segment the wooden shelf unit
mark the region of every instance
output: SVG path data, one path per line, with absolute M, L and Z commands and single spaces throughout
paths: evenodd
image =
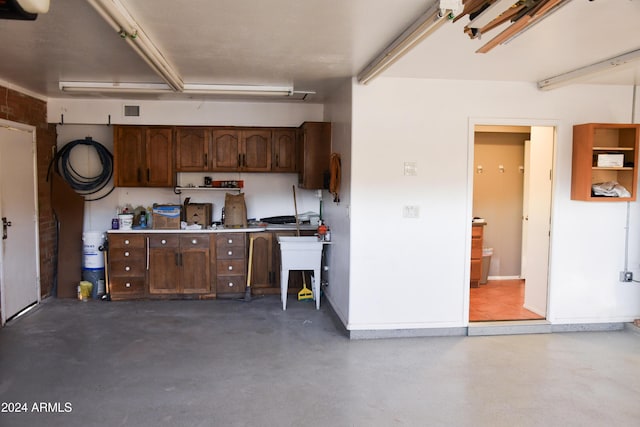
M 590 123 L 573 126 L 573 150 L 571 200 L 612 202 L 631 201 L 636 201 L 638 174 L 638 146 L 640 131 L 640 124 L 613 124 Z M 609 181 L 615 181 L 627 189 L 631 195 L 630 197 L 608 197 L 592 195 L 592 184 Z M 624 156 L 623 167 L 597 167 L 597 160 L 599 154 L 620 154 Z

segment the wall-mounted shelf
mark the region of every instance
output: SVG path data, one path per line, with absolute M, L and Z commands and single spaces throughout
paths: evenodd
M 243 188 L 235 187 L 189 187 L 185 187 L 177 186 L 173 188 L 175 194 L 180 194 L 184 191 L 221 191 L 234 192 L 232 191 L 241 192 Z
M 590 123 L 573 126 L 573 154 L 571 200 L 612 202 L 619 201 L 636 201 L 638 173 L 638 145 L 640 130 L 640 125 L 634 124 L 612 124 Z M 592 195 L 592 185 L 596 183 L 610 182 L 615 181 L 621 185 L 630 193 L 630 197 L 618 197 L 598 196 Z M 601 155 L 612 155 L 620 158 L 620 164 L 612 166 L 598 166 Z

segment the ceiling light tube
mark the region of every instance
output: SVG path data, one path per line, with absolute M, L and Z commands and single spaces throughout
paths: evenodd
M 245 95 L 272 96 L 291 96 L 294 92 L 293 87 L 289 86 L 271 86 L 249 85 L 238 85 L 194 84 L 185 84 L 184 89 L 185 93 L 191 93 L 195 94 L 199 93 L 210 94 L 221 94 L 234 95 L 232 94 Z
M 365 85 L 388 68 L 443 24 L 446 22 L 445 15 L 449 15 L 450 10 L 444 11 L 440 8 L 440 2 L 437 1 L 432 4 L 430 8 L 399 36 L 357 75 L 358 82 Z
M 159 74 L 174 91 L 183 91 L 183 82 L 181 77 L 126 9 L 119 0 L 89 0 L 89 2 L 103 18 L 142 58 L 155 72 Z
M 555 76 L 538 81 L 537 85 L 540 90 L 550 90 L 564 86 L 587 78 L 591 76 L 613 70 L 627 65 L 640 59 L 640 49 L 638 49 L 589 65 Z
M 67 92 L 106 92 L 139 93 L 158 93 L 167 92 L 172 93 L 173 91 L 169 85 L 162 83 L 118 83 L 96 82 L 60 81 L 59 86 L 60 90 Z

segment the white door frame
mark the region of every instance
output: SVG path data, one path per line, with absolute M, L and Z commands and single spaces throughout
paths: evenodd
M 467 226 L 465 231 L 466 259 L 470 259 L 471 253 L 471 224 L 473 217 L 473 191 L 475 127 L 479 125 L 510 126 L 525 126 L 530 127 L 535 126 L 550 127 L 554 127 L 556 137 L 558 132 L 559 122 L 551 120 L 529 119 L 491 118 L 474 117 L 470 117 L 468 123 L 468 142 L 467 165 L 467 210 L 466 214 L 467 222 Z M 463 293 L 463 324 L 469 326 L 470 288 L 468 284 L 470 279 L 470 264 L 468 261 L 465 265 L 465 290 Z M 552 184 L 550 229 L 553 233 L 553 224 L 554 202 L 556 175 L 556 157 L 557 144 L 554 144 L 553 151 L 553 169 Z M 549 274 L 547 277 L 547 318 L 549 314 L 551 288 L 552 285 Z M 552 244 L 552 235 L 551 234 L 549 246 L 549 272 L 551 271 L 552 255 L 551 257 Z
M 31 133 L 32 137 L 33 159 L 34 183 L 34 193 L 35 219 L 34 224 L 35 230 L 35 237 L 36 281 L 34 285 L 36 288 L 36 304 L 39 304 L 41 300 L 40 283 L 40 267 L 39 228 L 38 188 L 37 154 L 36 133 L 36 127 L 21 123 L 0 119 L 0 127 Z M 0 305 L 1 309 L 0 324 L 4 325 L 6 321 L 4 281 L 0 281 Z M 0 246 L 0 256 L 2 256 L 2 249 Z

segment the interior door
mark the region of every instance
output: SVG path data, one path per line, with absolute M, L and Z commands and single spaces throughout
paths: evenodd
M 525 164 L 523 216 L 522 274 L 525 279 L 525 288 L 524 307 L 542 316 L 546 316 L 548 285 L 548 272 L 550 237 L 550 226 L 554 133 L 554 127 L 548 127 L 532 126 L 531 131 L 531 141 L 525 142 Z
M 0 246 L 0 275 L 1 319 L 3 323 L 21 311 L 39 300 L 39 264 L 37 208 L 37 191 L 35 157 L 35 140 L 33 130 L 18 129 L 5 122 L 0 121 L 0 213 L 3 221 L 3 237 Z

